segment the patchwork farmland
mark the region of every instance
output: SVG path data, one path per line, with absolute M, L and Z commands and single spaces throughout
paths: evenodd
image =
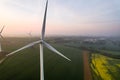
M 88 68 L 86 67 L 85 66 L 85 62 L 83 56 L 84 49 L 81 47 L 85 47 L 93 49 L 96 51 L 96 50 L 100 49 L 101 52 L 106 52 L 110 54 L 115 54 L 113 55 L 119 56 L 119 44 L 109 44 L 113 46 L 109 46 L 108 43 L 108 42 L 104 45 L 98 45 L 98 41 L 96 45 L 96 43 L 92 43 L 84 42 L 84 40 L 83 38 L 61 37 L 63 38 L 57 37 L 49 37 L 45 40 L 57 49 L 66 56 L 72 60 L 71 62 L 67 61 L 63 58 L 60 56 L 59 56 L 46 48 L 44 48 L 44 61 L 45 67 L 44 65 L 45 71 L 45 80 L 85 80 L 87 76 L 87 71 L 91 73 L 92 74 L 88 77 L 93 79 L 90 80 L 107 80 L 111 79 L 115 80 L 119 80 L 120 68 L 120 60 L 111 58 L 101 55 L 99 54 L 102 54 L 97 51 L 98 52 L 88 52 L 88 54 L 86 58 L 84 54 L 85 59 L 88 60 L 86 65 L 89 65 L 90 71 L 86 70 L 86 74 L 84 70 Z M 35 46 L 24 50 L 17 53 L 10 57 L 1 64 L 0 65 L 0 80 L 39 80 L 40 78 L 40 62 L 39 47 L 38 45 L 35 45 Z M 2 41 L 3 49 L 4 51 L 8 53 L 13 51 L 31 42 L 38 40 L 38 38 L 30 38 L 32 39 L 26 38 L 4 38 L 6 39 Z M 111 47 L 114 50 L 110 51 Z M 4 57 L 4 55 L 3 54 L 0 58 Z

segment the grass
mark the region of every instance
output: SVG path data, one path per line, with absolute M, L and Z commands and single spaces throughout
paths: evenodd
M 84 77 L 83 72 L 83 60 L 81 52 L 82 51 L 74 48 L 66 47 L 61 44 L 62 45 L 53 44 L 53 46 L 66 56 L 70 58 L 72 61 L 70 62 L 66 60 L 60 56 L 50 51 L 46 48 L 44 48 L 44 54 L 45 76 L 45 80 L 84 80 L 83 77 Z M 31 48 L 29 48 L 18 53 L 8 58 L 4 63 L 0 64 L 0 80 L 40 80 L 40 71 L 39 66 L 40 68 L 39 55 L 39 48 L 37 44 L 35 47 Z M 10 52 L 28 43 L 27 40 L 28 39 L 23 39 L 19 40 L 16 38 L 11 40 L 13 41 L 6 44 L 5 42 L 4 45 L 6 45 L 2 48 L 7 51 Z

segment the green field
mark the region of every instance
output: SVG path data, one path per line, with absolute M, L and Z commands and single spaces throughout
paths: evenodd
M 99 47 L 103 46 L 98 44 L 93 45 L 88 43 L 83 44 L 78 42 L 75 41 L 77 40 L 70 40 L 63 38 L 57 38 L 51 37 L 53 38 L 46 38 L 47 42 L 49 43 L 58 50 L 73 61 L 70 62 L 58 55 L 52 52 L 46 48 L 44 48 L 44 62 L 45 76 L 45 80 L 84 80 L 84 69 L 82 52 L 81 48 L 82 46 L 86 46 L 91 48 L 95 50 L 99 50 L 104 53 L 105 52 L 110 54 L 119 55 L 119 48 L 116 44 L 116 46 L 112 44 L 112 46 L 107 43 L 107 47 L 106 45 L 103 45 L 107 49 L 103 49 Z M 7 59 L 4 63 L 0 64 L 0 80 L 40 80 L 40 62 L 39 45 L 35 45 L 35 46 L 24 50 L 17 53 Z M 91 67 L 91 71 L 93 79 L 94 80 L 119 80 L 120 78 L 119 76 L 120 72 L 120 60 L 114 59 L 100 55 L 100 53 L 98 54 L 93 54 L 89 56 L 89 60 Z M 38 38 L 5 38 L 5 40 L 2 40 L 2 46 L 4 51 L 7 52 L 11 52 L 17 49 L 26 45 L 31 42 L 38 40 Z M 96 52 L 92 52 L 90 53 L 94 53 Z
M 66 56 L 70 58 L 72 61 L 70 62 L 66 60 L 60 56 L 50 51 L 46 48 L 44 48 L 44 54 L 45 76 L 45 80 L 84 80 L 83 77 L 84 77 L 83 72 L 83 60 L 81 50 L 73 48 L 67 47 L 61 44 L 54 44 L 52 43 L 53 46 Z M 37 45 L 33 47 L 22 51 L 8 58 L 4 63 L 0 64 L 0 80 L 40 80 L 40 69 L 39 52 L 39 45 Z M 30 41 L 26 38 L 10 38 L 6 40 L 8 41 L 3 42 L 3 49 L 8 52 L 10 52 L 18 48 L 23 46 L 28 43 L 35 40 L 35 39 Z

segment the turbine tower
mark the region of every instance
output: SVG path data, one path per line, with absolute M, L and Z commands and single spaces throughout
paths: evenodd
M 0 32 L 0 36 L 3 40 L 4 39 L 2 35 L 2 33 L 4 29 L 5 26 L 3 26 Z M 0 52 L 2 52 L 1 40 L 0 43 Z
M 48 0 L 46 2 L 46 4 L 44 16 L 43 22 L 41 35 L 41 39 L 37 41 L 31 43 L 25 46 L 10 53 L 5 56 L 0 62 L 1 63 L 9 57 L 14 54 L 20 51 L 33 46 L 37 44 L 39 44 L 40 50 L 40 77 L 41 75 L 40 80 L 44 80 L 44 63 L 43 59 L 44 61 L 43 56 L 43 46 L 47 47 L 47 48 L 55 53 L 68 60 L 71 61 L 71 60 L 62 54 L 53 47 L 46 42 L 44 40 L 45 32 L 46 22 L 47 10 L 48 4 Z

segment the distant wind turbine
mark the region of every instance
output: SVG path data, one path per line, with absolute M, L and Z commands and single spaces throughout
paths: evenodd
M 43 46 L 47 47 L 48 49 L 56 53 L 66 59 L 70 61 L 71 61 L 71 60 L 62 54 L 50 45 L 48 43 L 44 41 L 45 32 L 46 22 L 47 10 L 48 4 L 48 0 L 46 2 L 46 4 L 44 16 L 43 22 L 41 35 L 41 39 L 37 41 L 31 43 L 23 47 L 12 52 L 8 54 L 0 61 L 1 63 L 10 56 L 22 50 L 33 46 L 37 44 L 39 44 L 40 48 L 40 71 L 41 75 L 39 76 L 41 76 L 40 80 L 44 80 L 44 68 L 43 55 Z
M 26 33 L 30 36 L 28 37 L 32 37 L 31 31 L 28 33 Z
M 29 39 L 30 43 L 31 41 L 31 40 L 33 37 L 30 31 L 28 34 L 27 32 Z
M 3 26 L 0 32 L 0 36 L 3 40 L 5 38 L 3 37 L 2 34 L 3 31 L 5 26 Z M 0 52 L 2 52 L 2 48 L 1 41 L 0 42 Z

